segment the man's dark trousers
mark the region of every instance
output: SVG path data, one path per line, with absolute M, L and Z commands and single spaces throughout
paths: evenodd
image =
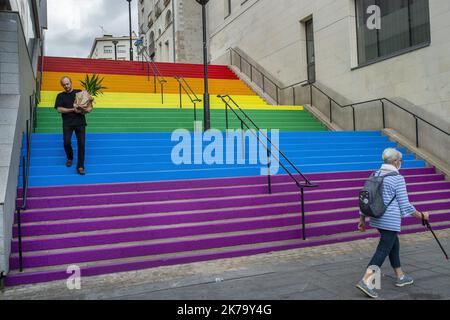
M 78 151 L 78 157 L 77 168 L 84 168 L 85 152 L 85 126 L 75 126 L 77 127 L 69 126 L 63 126 L 64 147 L 66 154 L 68 160 L 73 160 L 73 151 L 72 147 L 71 142 L 72 135 L 74 131 L 77 139 Z

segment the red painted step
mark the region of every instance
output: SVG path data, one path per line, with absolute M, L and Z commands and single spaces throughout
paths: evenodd
M 49 57 L 47 55 L 44 59 L 44 72 L 60 72 L 108 74 L 131 75 L 147 75 L 147 68 L 143 68 L 143 63 L 136 61 L 122 61 L 76 58 Z M 155 63 L 164 77 L 182 76 L 188 78 L 203 78 L 203 65 L 199 64 L 163 63 Z M 209 78 L 220 79 L 225 79 L 238 80 L 237 76 L 226 66 L 218 65 L 210 65 L 208 69 L 208 74 Z

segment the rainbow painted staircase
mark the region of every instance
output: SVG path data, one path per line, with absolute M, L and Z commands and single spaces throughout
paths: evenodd
M 7 286 L 67 279 L 66 268 L 73 263 L 81 267 L 82 277 L 176 264 L 239 256 L 347 241 L 377 236 L 375 229 L 362 234 L 355 231 L 358 214 L 356 195 L 371 171 L 381 166 L 380 155 L 385 148 L 397 146 L 378 132 L 329 132 L 300 106 L 270 106 L 257 96 L 225 66 L 211 66 L 212 90 L 213 94 L 231 94 L 262 129 L 280 129 L 279 147 L 308 178 L 320 187 L 305 191 L 306 240 L 302 240 L 299 190 L 282 168 L 272 179 L 272 194 L 268 194 L 267 177 L 260 175 L 261 165 L 243 164 L 207 164 L 174 165 L 170 154 L 179 141 L 171 141 L 171 132 L 177 128 L 193 129 L 193 110 L 186 95 L 180 110 L 178 88 L 173 76 L 184 76 L 200 97 L 202 90 L 202 68 L 197 65 L 157 64 L 167 81 L 165 102 L 161 105 L 161 94 L 154 92 L 153 77 L 147 77 L 145 64 L 137 62 L 120 62 L 46 57 L 42 98 L 38 113 L 38 125 L 32 143 L 28 209 L 22 213 L 24 272 L 19 272 L 17 224 L 14 228 L 10 273 L 6 279 Z M 86 73 L 101 73 L 109 90 L 97 102 L 94 112 L 88 116 L 86 176 L 77 175 L 74 168 L 66 168 L 59 116 L 52 108 L 59 78 L 64 74 L 70 74 L 75 82 Z M 418 209 L 431 212 L 433 224 L 436 230 L 450 227 L 450 181 L 401 147 L 404 157 L 403 170 L 411 200 Z M 224 106 L 219 99 L 212 99 L 212 127 L 224 130 Z M 425 231 L 419 222 L 411 218 L 405 221 L 404 233 Z M 230 119 L 231 127 L 240 127 L 239 121 Z M 23 193 L 19 190 L 19 202 Z

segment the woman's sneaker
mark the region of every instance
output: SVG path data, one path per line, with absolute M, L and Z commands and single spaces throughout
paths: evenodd
M 395 284 L 398 287 L 402 287 L 408 285 L 413 284 L 414 281 L 413 278 L 407 275 L 404 275 L 403 277 L 399 279 L 397 277 L 397 280 Z
M 355 286 L 358 288 L 362 291 L 367 295 L 372 298 L 378 298 L 378 294 L 375 290 L 371 289 L 365 284 L 363 280 L 362 280 Z

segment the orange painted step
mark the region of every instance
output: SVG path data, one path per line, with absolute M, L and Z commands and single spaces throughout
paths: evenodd
M 107 87 L 106 92 L 119 92 L 142 93 L 147 93 L 154 92 L 154 78 L 145 76 L 116 75 L 114 74 L 100 74 L 100 77 L 104 77 L 103 85 Z M 211 94 L 251 95 L 257 95 L 245 84 L 239 80 L 209 79 L 209 90 Z M 84 80 L 85 74 L 81 73 L 44 72 L 43 77 L 43 83 L 42 90 L 47 91 L 61 91 L 60 80 L 62 76 L 67 76 L 71 77 L 75 88 L 79 87 L 80 80 Z M 203 79 L 197 78 L 186 78 L 186 81 L 197 94 L 202 94 L 204 84 Z M 179 93 L 179 84 L 174 78 L 168 77 L 164 79 L 168 82 L 164 86 L 164 92 L 169 93 Z M 160 85 L 157 81 L 156 91 L 160 92 Z

